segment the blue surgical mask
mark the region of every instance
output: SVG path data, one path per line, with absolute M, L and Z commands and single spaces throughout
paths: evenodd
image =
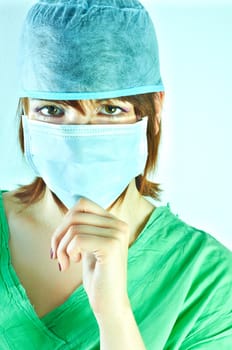
M 67 208 L 72 208 L 81 197 L 87 198 L 95 202 L 102 207 L 106 209 L 113 203 L 126 188 L 133 178 L 143 173 L 146 164 L 147 156 L 147 138 L 146 134 L 147 126 L 147 116 L 138 122 L 133 124 L 109 125 L 60 125 L 29 120 L 26 116 L 23 116 L 23 123 L 25 150 L 26 159 L 34 170 L 37 176 L 42 178 L 50 190 L 55 193 Z

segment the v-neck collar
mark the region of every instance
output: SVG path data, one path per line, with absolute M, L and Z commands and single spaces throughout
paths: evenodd
M 21 283 L 19 278 L 12 264 L 9 246 L 10 231 L 5 212 L 1 190 L 0 192 L 0 206 L 3 210 L 0 210 L 1 220 L 3 224 L 3 243 L 6 254 L 6 265 L 4 271 L 3 271 L 5 282 L 12 291 L 12 297 L 16 302 L 17 306 L 30 318 L 34 325 L 44 331 L 47 335 L 64 344 L 66 343 L 52 332 L 49 328 L 53 321 L 57 319 L 60 315 L 64 313 L 75 303 L 76 306 L 80 305 L 78 312 L 80 312 L 80 319 L 82 312 L 85 313 L 85 307 L 90 308 L 88 301 L 88 298 L 84 289 L 83 285 L 79 286 L 66 300 L 66 301 L 52 310 L 42 317 L 40 319 L 30 301 L 25 289 Z M 140 241 L 145 241 L 149 238 L 143 234 L 154 220 L 158 218 L 164 211 L 169 210 L 169 208 L 165 206 L 160 206 L 155 209 L 150 216 L 142 231 L 133 244 L 129 247 L 128 264 L 133 263 L 133 257 L 138 245 L 144 244 Z
M 36 327 L 42 330 L 50 337 L 57 341 L 62 342 L 63 345 L 65 342 L 52 332 L 50 331 L 49 327 L 51 322 L 55 319 L 62 313 L 63 313 L 75 303 L 76 307 L 79 303 L 80 307 L 79 309 L 80 315 L 85 305 L 89 307 L 87 295 L 86 294 L 83 285 L 81 285 L 61 304 L 40 318 L 36 312 L 28 296 L 26 291 L 21 282 L 12 264 L 9 246 L 10 231 L 6 215 L 4 208 L 4 204 L 2 196 L 2 192 L 0 190 L 0 207 L 2 207 L 2 210 L 0 210 L 0 219 L 2 223 L 3 239 L 2 244 L 5 254 L 5 258 L 3 262 L 6 265 L 2 272 L 4 280 L 11 294 L 12 299 L 14 299 L 15 303 L 27 317 L 31 320 Z

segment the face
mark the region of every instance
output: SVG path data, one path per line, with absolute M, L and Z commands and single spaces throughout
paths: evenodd
M 134 106 L 127 101 L 117 99 L 79 101 L 75 106 L 75 103 L 71 104 L 65 104 L 57 101 L 49 100 L 29 99 L 27 117 L 32 120 L 56 124 L 128 124 L 135 123 L 138 119 L 135 113 Z

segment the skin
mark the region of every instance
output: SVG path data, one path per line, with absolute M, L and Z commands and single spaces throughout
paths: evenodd
M 37 312 L 41 316 L 52 310 L 56 305 L 49 303 L 47 295 L 54 293 L 58 296 L 54 302 L 58 305 L 65 301 L 74 289 L 82 283 L 88 296 L 90 304 L 99 326 L 101 350 L 128 349 L 145 350 L 143 342 L 134 318 L 127 292 L 127 266 L 128 248 L 136 239 L 155 208 L 152 204 L 142 197 L 137 188 L 133 179 L 121 204 L 117 203 L 109 210 L 105 210 L 90 200 L 83 198 L 64 215 L 57 206 L 48 187 L 43 198 L 38 202 L 22 211 L 22 206 L 13 196 L 13 191 L 4 195 L 5 207 L 11 234 L 10 247 L 12 262 Z M 53 116 L 59 112 L 54 107 L 54 102 L 29 100 L 28 118 L 39 121 L 68 124 L 79 123 L 105 123 L 109 118 L 111 123 L 135 122 L 136 118 L 133 107 L 130 103 L 116 100 L 106 107 L 106 102 L 102 103 L 85 101 L 83 105 L 83 114 L 71 107 L 67 107 L 62 115 Z M 44 287 L 44 295 L 35 293 L 41 283 Z M 26 249 L 22 237 L 28 237 L 30 249 Z M 30 277 L 25 269 L 28 263 L 33 272 Z M 49 262 L 48 251 L 51 246 L 51 259 Z M 161 103 L 156 109 L 161 113 Z M 159 94 L 162 102 L 164 94 Z M 41 280 L 37 277 L 42 275 Z
M 136 117 L 133 105 L 127 101 L 123 101 L 119 99 L 105 100 L 82 101 L 81 105 L 82 109 L 81 111 L 72 106 L 65 106 L 55 101 L 49 101 L 30 99 L 29 104 L 28 117 L 34 120 L 57 124 L 127 124 L 136 122 Z

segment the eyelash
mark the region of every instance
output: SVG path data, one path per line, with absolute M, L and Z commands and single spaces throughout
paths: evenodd
M 46 106 L 39 107 L 35 109 L 35 112 L 40 114 L 45 118 L 56 118 L 63 117 L 65 112 L 64 110 L 59 107 L 55 105 L 44 105 Z M 101 112 L 101 114 L 106 115 L 107 117 L 111 116 L 113 117 L 118 115 L 121 113 L 128 113 L 129 111 L 128 109 L 124 108 L 114 105 L 102 105 L 99 109 L 98 114 L 104 108 L 111 108 L 113 109 L 120 110 L 120 112 L 116 114 L 105 113 L 105 114 Z M 60 112 L 61 113 L 52 115 L 53 114 L 48 115 L 44 115 L 42 111 L 44 109 L 48 108 L 53 108 L 60 111 Z
M 42 115 L 43 117 L 48 118 L 55 117 L 53 118 L 62 117 L 64 114 L 64 110 L 63 110 L 59 107 L 55 105 L 46 105 L 35 109 L 36 113 L 38 113 Z M 56 115 L 44 115 L 42 112 L 42 110 L 48 108 L 46 109 L 51 108 L 51 107 L 60 111 L 60 113 Z
M 121 107 L 114 105 L 102 105 L 104 106 L 100 106 L 102 107 L 98 109 L 101 110 L 103 108 L 110 108 L 118 110 L 119 110 L 121 111 L 117 114 L 112 114 L 108 113 L 110 114 L 106 113 L 105 115 L 110 116 L 116 116 L 121 113 L 128 113 L 129 111 Z M 105 114 L 103 113 L 102 113 L 103 115 Z

